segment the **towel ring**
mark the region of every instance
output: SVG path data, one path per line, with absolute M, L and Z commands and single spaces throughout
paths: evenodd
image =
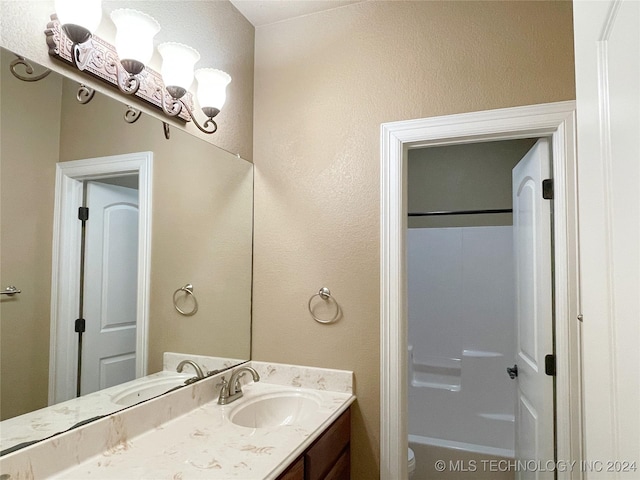
M 336 321 L 340 315 L 341 311 L 339 304 L 331 294 L 330 290 L 326 287 L 322 287 L 317 294 L 312 295 L 308 303 L 308 308 L 310 313 L 314 320 L 318 322 L 323 324 L 332 323 Z M 313 313 L 311 305 L 312 302 L 315 297 L 319 297 L 325 301 L 333 300 L 335 304 L 336 308 L 336 312 L 334 316 L 330 319 L 326 320 L 319 318 Z
M 176 290 L 173 295 L 173 301 L 175 309 L 181 314 L 185 316 L 191 316 L 195 314 L 198 310 L 198 303 L 196 298 L 193 292 L 193 284 L 188 284 Z M 193 309 L 188 312 L 184 311 L 178 307 L 176 296 L 181 292 L 184 292 L 193 299 L 194 305 Z

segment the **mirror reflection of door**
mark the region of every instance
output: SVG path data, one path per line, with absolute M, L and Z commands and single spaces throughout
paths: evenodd
M 81 301 L 85 332 L 78 333 L 79 346 L 78 393 L 82 395 L 135 379 L 136 357 L 137 260 L 138 250 L 138 200 L 137 177 L 117 177 L 105 180 L 85 182 L 85 205 L 89 212 L 85 227 L 84 258 L 84 277 Z
M 112 156 L 59 162 L 56 167 L 52 277 L 51 344 L 49 370 L 49 405 L 54 404 L 146 375 L 148 354 L 148 300 L 150 269 L 151 213 L 151 192 L 149 181 L 153 163 L 153 152 L 139 152 Z

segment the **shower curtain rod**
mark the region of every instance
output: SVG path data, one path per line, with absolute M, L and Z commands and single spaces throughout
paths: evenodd
M 486 209 L 482 210 L 470 210 L 448 211 L 440 211 L 422 212 L 418 212 L 408 213 L 408 217 L 431 216 L 460 215 L 490 214 L 508 213 L 512 213 L 513 209 Z

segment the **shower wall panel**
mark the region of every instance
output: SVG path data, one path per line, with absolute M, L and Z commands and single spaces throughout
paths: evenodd
M 512 230 L 511 226 L 475 227 L 409 229 L 407 239 L 408 272 L 409 358 L 409 434 L 498 449 L 502 454 L 513 450 L 514 431 L 515 382 L 508 378 L 506 368 L 513 365 L 515 354 L 515 293 Z

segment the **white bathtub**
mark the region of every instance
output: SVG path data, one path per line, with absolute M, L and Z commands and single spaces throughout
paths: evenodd
M 490 447 L 482 445 L 448 440 L 409 434 L 409 443 L 427 446 L 439 447 L 456 451 L 460 451 L 495 457 L 508 458 L 514 458 L 514 449 L 507 449 Z
M 488 462 L 504 460 L 512 460 L 511 452 L 475 444 L 450 441 L 434 438 L 415 435 L 409 435 L 409 447 L 413 450 L 415 457 L 415 472 L 413 480 L 459 480 L 463 479 L 488 480 L 515 480 L 515 470 L 495 471 L 484 467 Z M 474 464 L 477 469 L 466 471 L 459 469 Z M 446 467 L 444 470 L 436 467 L 443 462 Z

